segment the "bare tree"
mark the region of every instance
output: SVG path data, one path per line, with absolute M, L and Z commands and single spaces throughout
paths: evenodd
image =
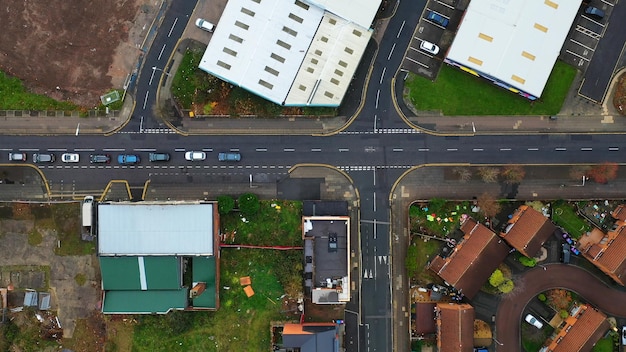
M 464 183 L 470 180 L 472 176 L 472 170 L 467 167 L 453 167 L 452 172 L 458 176 L 460 182 Z
M 489 218 L 493 217 L 499 213 L 501 209 L 501 204 L 497 200 L 495 196 L 489 193 L 485 192 L 478 197 L 476 201 L 479 207 L 481 212 L 484 216 Z
M 482 179 L 485 183 L 493 183 L 497 181 L 500 173 L 500 169 L 496 167 L 479 167 L 478 169 L 478 173 Z
M 508 165 L 503 168 L 501 175 L 504 177 L 505 182 L 510 184 L 519 183 L 524 179 L 525 175 L 525 171 L 522 165 Z

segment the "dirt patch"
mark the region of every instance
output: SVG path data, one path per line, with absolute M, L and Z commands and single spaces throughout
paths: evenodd
M 12 76 L 20 78 L 31 91 L 49 96 L 58 100 L 68 100 L 85 107 L 90 107 L 99 104 L 99 96 L 112 88 L 122 88 L 123 82 L 136 65 L 141 52 L 140 48 L 146 33 L 155 16 L 158 4 L 144 0 L 96 0 L 85 2 L 58 0 L 8 1 L 0 12 L 0 23 L 3 23 L 3 34 L 0 38 L 0 69 Z

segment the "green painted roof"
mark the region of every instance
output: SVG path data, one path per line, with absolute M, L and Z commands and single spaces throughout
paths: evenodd
M 180 262 L 178 257 L 172 256 L 158 257 L 154 256 L 138 257 L 112 257 L 100 256 L 100 263 L 104 290 L 177 290 L 181 288 L 180 267 Z
M 104 298 L 103 313 L 108 314 L 145 314 L 156 313 L 165 314 L 171 309 L 183 309 L 187 307 L 188 290 L 186 289 L 172 290 L 138 291 L 127 290 L 123 291 L 107 291 Z
M 217 293 L 216 288 L 216 258 L 213 256 L 209 257 L 192 257 L 192 278 L 193 282 L 206 282 L 206 290 L 201 295 L 194 298 L 192 305 L 193 307 L 204 308 L 216 308 L 216 297 Z

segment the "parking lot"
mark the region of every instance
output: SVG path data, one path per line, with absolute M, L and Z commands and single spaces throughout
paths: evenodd
M 580 70 L 584 72 L 592 58 L 600 41 L 604 36 L 608 23 L 609 18 L 616 0 L 598 0 L 590 2 L 593 6 L 603 10 L 606 15 L 601 19 L 584 13 L 585 6 L 582 6 L 580 11 L 575 20 L 563 46 L 561 53 L 560 59 L 576 67 Z
M 431 0 L 427 4 L 419 22 L 414 32 L 407 51 L 401 66 L 401 70 L 411 72 L 425 77 L 432 80 L 435 79 L 440 68 L 444 57 L 454 37 L 454 33 L 458 25 L 463 12 L 467 6 L 466 1 L 446 0 Z M 435 50 L 429 43 L 435 44 Z

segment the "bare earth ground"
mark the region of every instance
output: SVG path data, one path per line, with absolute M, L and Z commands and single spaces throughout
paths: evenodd
M 136 68 L 141 53 L 141 46 L 160 5 L 161 0 L 102 0 L 80 1 L 54 0 L 5 1 L 0 11 L 0 21 L 3 31 L 0 37 L 0 70 L 12 76 L 19 77 L 32 92 L 47 95 L 58 100 L 69 100 L 86 108 L 99 104 L 99 96 L 114 88 L 121 89 L 128 75 Z

